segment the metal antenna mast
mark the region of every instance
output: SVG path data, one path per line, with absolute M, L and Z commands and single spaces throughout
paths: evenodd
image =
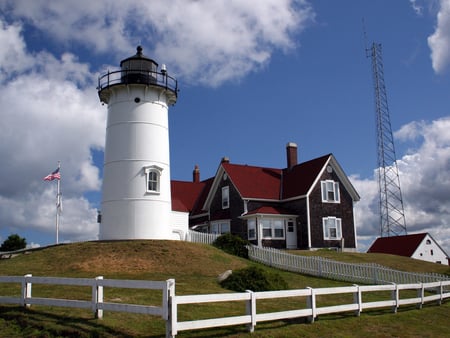
M 366 48 L 366 56 L 372 58 L 372 66 L 375 95 L 376 122 L 377 136 L 378 178 L 379 194 L 380 220 L 380 236 L 385 237 L 401 235 L 407 235 L 406 222 L 400 185 L 399 175 L 396 158 L 392 131 L 391 129 L 390 116 L 388 107 L 386 90 L 384 80 L 384 73 L 382 55 L 381 44 L 372 43 L 371 48 Z

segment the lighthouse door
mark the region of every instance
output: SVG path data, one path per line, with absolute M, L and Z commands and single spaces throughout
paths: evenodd
M 291 219 L 290 219 L 286 221 L 286 248 L 289 249 L 296 249 L 297 247 L 297 231 L 295 221 Z

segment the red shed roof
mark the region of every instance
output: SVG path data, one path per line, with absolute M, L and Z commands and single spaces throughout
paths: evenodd
M 382 253 L 410 257 L 412 256 L 417 248 L 423 240 L 428 233 L 420 233 L 418 234 L 404 235 L 400 236 L 384 237 L 377 238 L 371 246 L 367 252 L 370 253 Z

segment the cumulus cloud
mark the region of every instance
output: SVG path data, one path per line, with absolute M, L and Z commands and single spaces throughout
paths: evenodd
M 18 24 L 9 25 L 0 20 L 0 40 L 2 47 L 0 54 L 0 105 L 2 109 L 2 123 L 0 127 L 0 156 L 3 164 L 0 168 L 0 177 L 5 178 L 0 181 L 0 229 L 32 229 L 47 232 L 54 231 L 56 192 L 53 182 L 44 182 L 42 178 L 55 169 L 59 160 L 62 162 L 62 186 L 64 197 L 65 211 L 60 234 L 74 240 L 81 238 L 95 238 L 98 231 L 95 216 L 96 212 L 82 196 L 87 191 L 98 191 L 101 183 L 98 169 L 94 164 L 91 157 L 91 149 L 102 149 L 104 141 L 105 110 L 101 108 L 95 92 L 94 77 L 87 64 L 80 63 L 75 55 L 68 53 L 56 57 L 44 51 L 30 54 L 22 37 L 22 27 Z M 82 225 L 83 229 L 78 229 L 75 235 L 74 229 Z
M 396 140 L 408 144 L 414 145 L 404 156 L 397 161 L 400 177 L 408 233 L 429 232 L 432 236 L 449 254 L 450 252 L 450 186 L 450 136 L 447 131 L 450 127 L 450 116 L 429 122 L 423 121 L 410 123 L 401 127 L 395 134 Z M 378 192 L 376 171 L 372 180 L 362 179 L 356 176 L 350 178 L 361 196 L 361 201 L 355 205 L 355 220 L 358 227 L 358 233 L 362 245 L 360 249 L 364 250 L 379 234 Z
M 293 36 L 302 31 L 314 18 L 314 12 L 305 0 L 262 0 L 255 3 L 243 1 L 195 1 L 173 0 L 169 7 L 165 0 L 147 1 L 143 0 L 91 1 L 83 0 L 59 2 L 14 0 L 0 1 L 0 105 L 3 109 L 0 130 L 0 156 L 4 165 L 0 169 L 0 177 L 7 178 L 0 181 L 0 230 L 14 232 L 24 229 L 53 233 L 56 195 L 54 182 L 45 182 L 41 179 L 56 167 L 58 160 L 62 162 L 62 186 L 64 211 L 62 216 L 60 232 L 62 240 L 92 239 L 97 237 L 96 210 L 84 196 L 91 191 L 98 192 L 100 188 L 99 170 L 92 161 L 92 149 L 103 151 L 106 111 L 100 105 L 94 89 L 97 75 L 95 56 L 116 64 L 118 60 L 112 59 L 111 55 L 123 55 L 124 50 L 133 51 L 136 45 L 151 46 L 145 53 L 168 64 L 169 70 L 185 83 L 218 86 L 224 82 L 236 80 L 266 65 L 275 50 L 287 51 L 298 45 Z M 60 51 L 60 55 L 31 39 L 47 40 Z M 79 59 L 88 55 L 82 51 L 89 51 L 89 60 Z
M 450 63 L 450 0 L 440 0 L 440 7 L 439 11 L 437 15 L 437 24 L 434 33 L 428 37 L 428 44 L 431 50 L 432 67 L 436 73 L 441 73 L 445 71 L 448 67 Z
M 15 16 L 25 20 L 63 44 L 74 42 L 87 47 L 98 53 L 118 53 L 122 55 L 124 50 L 133 50 L 138 43 L 154 48 L 147 53 L 169 65 L 169 71 L 173 72 L 186 83 L 217 86 L 226 81 L 242 78 L 251 72 L 264 66 L 275 49 L 289 50 L 297 43 L 293 39 L 294 34 L 302 31 L 315 15 L 309 4 L 304 0 L 263 0 L 256 2 L 220 0 L 216 1 L 200 0 L 196 1 L 174 0 L 168 4 L 165 0 L 93 1 L 82 0 L 51 3 L 45 0 L 26 1 L 22 0 L 9 0 L 0 6 Z

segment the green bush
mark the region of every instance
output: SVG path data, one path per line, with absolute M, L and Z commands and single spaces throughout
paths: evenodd
M 287 282 L 277 273 L 271 273 L 266 271 L 261 268 L 254 266 L 234 271 L 229 277 L 220 283 L 221 286 L 227 289 L 239 292 L 242 292 L 247 290 L 256 291 L 265 291 L 284 290 L 288 288 Z
M 218 248 L 230 254 L 248 259 L 248 250 L 246 246 L 250 243 L 249 242 L 236 235 L 232 235 L 231 233 L 227 233 L 220 236 L 214 241 L 213 245 Z
M 21 237 L 17 234 L 12 234 L 4 241 L 0 247 L 0 251 L 13 251 L 23 249 L 26 247 L 26 239 Z

